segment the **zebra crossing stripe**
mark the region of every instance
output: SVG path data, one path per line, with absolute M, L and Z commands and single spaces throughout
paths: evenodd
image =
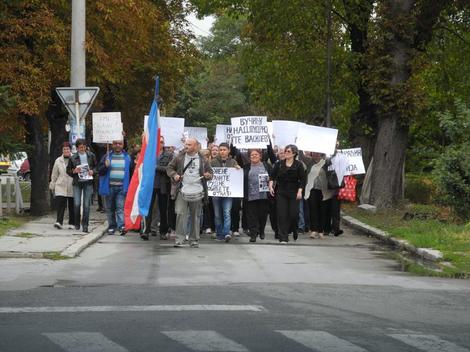
M 128 350 L 121 346 L 110 340 L 100 333 L 92 332 L 70 332 L 66 333 L 43 333 L 43 335 L 50 339 L 53 342 L 68 352 L 128 352 Z
M 323 352 L 366 352 L 366 350 L 358 346 L 324 331 L 304 330 L 275 330 L 284 336 L 301 344 L 308 348 Z
M 164 331 L 160 332 L 173 340 L 178 342 L 195 351 L 209 351 L 232 352 L 249 352 L 246 348 L 238 343 L 223 336 L 215 331 L 207 330 L 189 330 L 185 331 Z
M 261 312 L 266 311 L 264 307 L 256 305 L 150 305 L 148 306 L 73 306 L 55 307 L 51 306 L 35 307 L 0 307 L 0 314 L 36 313 L 65 313 L 88 312 L 134 312 L 157 311 L 244 311 Z
M 441 339 L 434 335 L 412 334 L 389 334 L 389 336 L 413 347 L 423 351 L 432 352 L 470 352 L 468 349 L 459 346 L 451 342 Z

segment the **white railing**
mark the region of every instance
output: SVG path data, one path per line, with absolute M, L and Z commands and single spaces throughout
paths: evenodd
M 10 174 L 4 174 L 0 176 L 0 217 L 3 216 L 4 208 L 6 209 L 6 213 L 10 214 L 14 208 L 16 213 L 16 214 L 20 214 L 24 209 L 24 204 L 20 184 L 19 179 L 16 175 Z

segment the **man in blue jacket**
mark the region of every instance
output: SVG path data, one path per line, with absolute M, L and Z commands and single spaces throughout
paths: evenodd
M 99 194 L 104 197 L 107 216 L 108 218 L 108 234 L 113 235 L 117 229 L 122 237 L 126 232 L 124 226 L 124 204 L 129 184 L 130 164 L 130 156 L 123 149 L 123 140 L 115 140 L 112 145 L 112 151 L 103 156 L 98 166 L 98 171 L 100 176 L 99 185 Z

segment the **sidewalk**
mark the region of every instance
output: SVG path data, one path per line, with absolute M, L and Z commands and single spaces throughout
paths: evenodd
M 59 259 L 72 258 L 78 255 L 87 247 L 101 238 L 107 227 L 106 214 L 97 212 L 92 205 L 90 213 L 90 218 L 89 227 L 90 233 L 84 233 L 80 230 L 73 229 L 69 230 L 66 224 L 63 229 L 56 229 L 53 225 L 55 222 L 55 212 L 26 223 L 22 226 L 9 231 L 5 236 L 0 237 L 0 258 L 55 258 Z

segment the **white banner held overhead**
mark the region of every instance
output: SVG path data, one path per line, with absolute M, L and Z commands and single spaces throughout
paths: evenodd
M 347 170 L 349 175 L 355 175 L 364 174 L 366 173 L 365 168 L 362 157 L 362 149 L 360 148 L 352 148 L 350 149 L 345 149 L 339 150 L 336 152 L 343 154 L 347 157 L 349 162 L 349 166 Z
M 231 118 L 232 134 L 232 142 L 235 147 L 240 148 L 258 148 L 265 149 L 269 142 L 269 133 L 267 125 L 267 116 L 246 116 L 244 117 L 237 117 Z
M 201 144 L 201 148 L 203 149 L 207 149 L 207 128 L 203 127 L 185 127 L 184 129 L 184 133 L 186 138 L 190 138 L 190 137 L 194 138 Z
M 217 124 L 216 127 L 215 142 L 218 146 L 222 143 L 231 143 L 232 135 L 232 129 L 231 125 L 227 125 Z
M 222 167 L 213 167 L 213 177 L 211 181 L 207 181 L 208 189 L 208 195 L 211 197 L 222 197 L 239 198 L 243 198 L 243 170 L 234 168 Z
M 296 121 L 280 120 L 275 120 L 271 123 L 273 123 L 273 132 L 274 138 L 273 145 L 280 147 L 284 147 L 290 144 L 296 145 L 297 141 L 297 136 L 299 128 L 300 128 L 306 124 L 301 122 Z
M 107 112 L 103 113 L 93 113 L 92 116 L 93 140 L 94 143 L 112 143 L 113 140 L 123 140 L 121 116 L 121 112 Z
M 314 152 L 323 153 L 327 155 L 332 155 L 335 150 L 338 131 L 337 129 L 327 128 L 315 126 L 308 125 L 304 125 L 298 130 L 296 146 L 297 146 L 299 150 Z
M 168 117 L 160 117 L 160 124 L 161 134 L 164 138 L 165 146 L 171 146 L 179 148 L 182 146 L 182 140 L 184 136 L 184 118 Z

